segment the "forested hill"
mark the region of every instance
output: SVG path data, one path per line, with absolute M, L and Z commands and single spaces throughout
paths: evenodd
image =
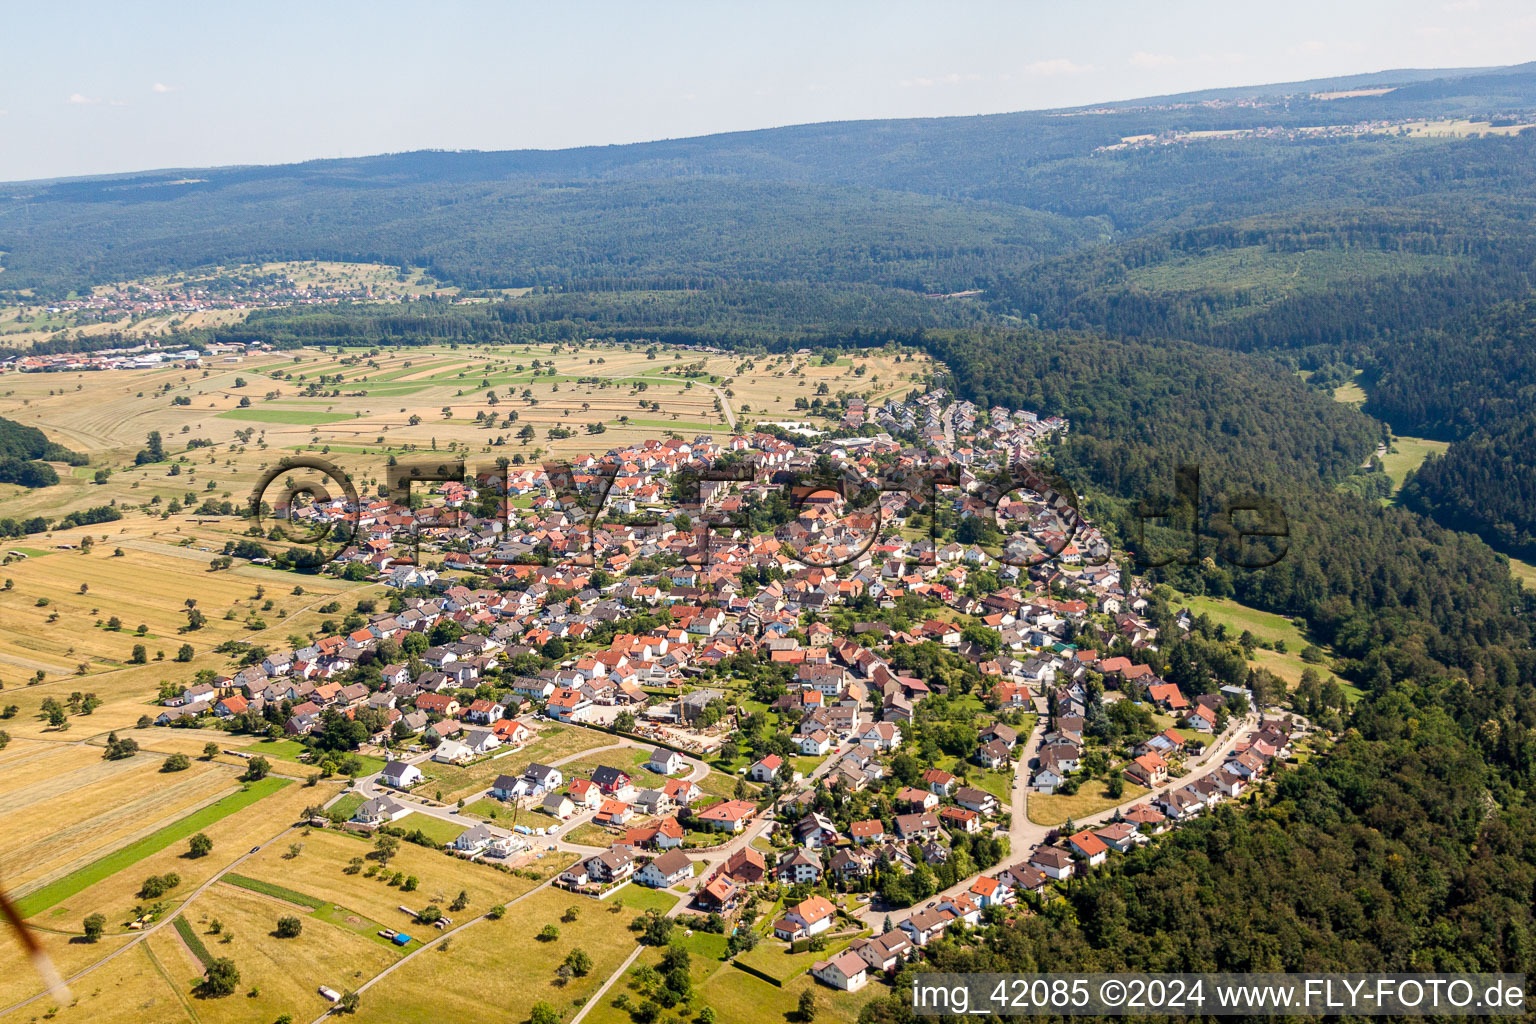
M 868 282 L 919 290 L 952 291 L 981 286 L 1046 256 L 1114 237 L 1315 206 L 1407 200 L 1466 189 L 1463 165 L 1477 162 L 1491 141 L 1285 136 L 1307 126 L 1465 116 L 1519 124 L 1536 106 L 1536 68 L 1525 66 L 1464 72 L 1383 72 L 1366 79 L 1386 94 L 1320 99 L 1357 78 L 983 117 L 829 123 L 643 144 L 546 152 L 416 153 L 281 166 L 172 171 L 0 186 L 0 251 L 4 251 L 4 287 L 54 295 L 88 284 L 228 261 L 295 258 L 361 259 L 429 266 L 439 277 L 465 286 L 580 286 L 732 279 Z M 1261 129 L 1272 137 L 1099 151 L 1138 134 Z

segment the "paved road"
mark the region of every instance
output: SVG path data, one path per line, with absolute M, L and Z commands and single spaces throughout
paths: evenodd
M 1041 825 L 1028 818 L 1029 764 L 1036 756 L 1045 732 L 1046 717 L 1042 697 L 1036 697 L 1036 709 L 1040 716 L 1025 745 L 1024 752 L 1015 763 L 1015 773 L 1011 804 L 1011 822 L 1009 832 L 1009 855 L 1004 863 L 976 873 L 937 893 L 931 900 L 936 900 L 966 892 L 977 879 L 1002 867 L 1025 860 L 1034 848 L 1044 843 L 1048 834 L 1060 826 Z M 1095 826 L 1111 821 L 1117 812 L 1131 805 L 1148 801 L 1169 790 L 1181 788 L 1206 769 L 1222 762 L 1240 738 L 1258 725 L 1258 712 L 1251 712 L 1240 722 L 1230 726 L 1221 743 L 1210 746 L 1200 759 L 1189 766 L 1190 770 L 1185 776 L 1171 780 L 1147 793 L 1126 799 L 1100 812 L 1074 820 L 1079 828 Z M 875 900 L 856 914 L 866 923 L 878 931 L 886 915 L 906 914 L 910 908 L 886 907 Z

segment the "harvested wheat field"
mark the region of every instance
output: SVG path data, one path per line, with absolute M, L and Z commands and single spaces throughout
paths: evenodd
M 132 864 L 35 916 L 33 922 L 46 927 L 80 932 L 85 916 L 99 912 L 107 918 L 106 934 L 126 931 L 134 907 L 141 902 L 138 891 L 146 877 L 173 872 L 180 876 L 182 884 L 164 898 L 169 908 L 188 897 L 198 886 L 220 872 L 253 847 L 273 840 L 302 819 L 302 812 L 311 805 L 320 805 L 340 790 L 339 784 L 323 783 L 313 787 L 291 784 L 232 814 L 199 829 L 214 843 L 212 853 L 195 859 L 188 856 L 188 843 L 181 840 Z M 280 839 L 278 845 L 286 850 L 288 839 Z
M 0 795 L 0 873 L 12 893 L 23 892 L 50 877 L 68 873 L 141 835 L 146 834 L 237 788 L 235 769 L 196 762 L 188 771 L 165 775 L 159 771 L 163 758 L 142 754 L 125 760 L 103 761 L 99 748 L 79 747 L 81 753 L 62 756 L 58 772 Z

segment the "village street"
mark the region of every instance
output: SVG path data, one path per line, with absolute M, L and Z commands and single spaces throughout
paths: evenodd
M 1046 717 L 1043 696 L 1035 698 L 1038 719 L 1025 744 L 1025 750 L 1015 762 L 1011 806 L 1011 822 L 1009 830 L 1009 853 L 1002 864 L 976 873 L 935 894 L 927 903 L 932 904 L 946 897 L 966 892 L 977 879 L 999 868 L 1025 861 L 1034 848 L 1043 844 L 1050 833 L 1061 828 L 1057 825 L 1041 825 L 1028 818 L 1030 763 L 1035 759 L 1045 734 Z M 1258 725 L 1260 717 L 1257 712 L 1251 712 L 1239 722 L 1233 721 L 1219 744 L 1212 744 L 1199 759 L 1190 763 L 1186 775 L 1169 781 L 1147 793 L 1128 798 L 1114 806 L 1074 821 L 1078 829 L 1101 825 L 1113 819 L 1116 813 L 1131 805 L 1148 801 L 1165 792 L 1186 785 L 1198 769 L 1211 768 L 1223 762 L 1241 737 Z M 907 908 L 885 907 L 876 898 L 856 915 L 878 934 L 886 916 L 905 916 Z

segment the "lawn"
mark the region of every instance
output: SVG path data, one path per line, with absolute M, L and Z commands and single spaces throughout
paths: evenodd
M 333 803 L 329 809 L 337 812 L 345 818 L 349 818 L 365 800 L 360 793 L 346 793 Z
M 510 828 L 514 826 L 514 807 L 490 797 L 486 797 L 467 805 L 460 814 L 493 822 L 503 827 Z M 560 827 L 562 822 L 553 816 L 537 810 L 520 810 L 515 814 L 515 824 L 525 826 L 531 829 Z
M 580 845 L 598 847 L 606 849 L 614 842 L 616 836 L 603 827 L 587 821 L 564 835 L 565 841 Z
M 33 916 L 155 853 L 175 843 L 289 785 L 289 780 L 268 777 L 244 788 L 94 862 L 19 899 L 16 904 L 23 917 Z
M 857 1021 L 864 1006 L 871 1001 L 890 994 L 891 989 L 883 983 L 872 982 L 856 993 L 835 992 L 816 982 L 807 974 L 789 980 L 781 987 L 776 987 L 730 965 L 723 965 L 699 989 L 700 1003 L 714 1007 L 718 1020 L 756 1024 L 787 1024 L 798 1021 L 798 1001 L 801 993 L 808 990 L 814 993 L 818 1008 L 815 1020 L 823 1024 L 829 1021 L 847 1024 Z
M 725 799 L 733 798 L 737 782 L 744 777 L 735 776 L 716 770 L 710 770 L 705 777 L 696 783 L 707 796 Z M 749 798 L 755 796 L 759 787 L 748 781 Z
M 1126 782 L 1120 798 L 1110 798 L 1101 779 L 1084 780 L 1077 793 L 1071 795 L 1030 793 L 1027 797 L 1027 811 L 1029 819 L 1037 824 L 1053 826 L 1060 825 L 1069 820 L 1078 821 L 1086 817 L 1141 798 L 1149 794 L 1151 790 Z
M 658 788 L 665 784 L 669 777 L 655 773 L 645 767 L 649 759 L 650 749 L 641 750 L 629 747 L 621 747 L 608 750 L 603 750 L 563 765 L 562 770 L 568 780 L 577 776 L 590 777 L 597 768 L 603 766 L 616 768 L 629 774 L 636 789 L 651 789 Z
M 441 844 L 450 843 L 466 830 L 468 826 L 455 824 L 436 817 L 417 812 L 413 812 L 394 822 L 394 827 L 398 827 L 408 833 L 418 830 L 431 839 Z
M 308 764 L 300 758 L 309 752 L 308 748 L 301 743 L 291 740 L 278 740 L 264 739 L 246 748 L 250 754 L 302 764 Z M 354 752 L 350 755 L 356 757 L 363 763 L 359 773 L 359 777 L 375 774 L 382 771 L 386 764 L 383 759 L 367 755 L 361 755 Z
M 819 951 L 806 950 L 798 953 L 790 953 L 787 945 L 772 938 L 763 939 L 751 950 L 740 954 L 734 959 L 782 982 L 794 977 L 808 970 L 813 963 L 836 955 L 853 940 L 849 938 L 830 941 L 826 949 Z

